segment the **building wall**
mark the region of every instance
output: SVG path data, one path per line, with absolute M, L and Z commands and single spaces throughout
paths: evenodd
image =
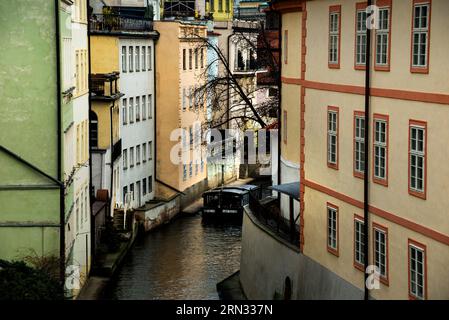
M 91 224 L 89 178 L 89 114 L 88 69 L 88 44 L 87 13 L 86 2 L 81 1 L 71 6 L 71 13 L 72 55 L 71 59 L 72 67 L 75 77 L 79 77 L 83 83 L 80 88 L 76 87 L 74 96 L 72 101 L 73 105 L 73 131 L 71 145 L 74 145 L 74 158 L 79 160 L 72 169 L 72 162 L 64 164 L 66 168 L 74 170 L 73 175 L 73 204 L 72 213 L 66 223 L 66 256 L 71 258 L 68 263 L 78 266 L 80 271 L 82 286 L 88 275 L 91 263 L 90 236 Z M 79 60 L 75 61 L 77 52 L 80 56 Z M 76 75 L 77 70 L 75 65 L 79 64 L 79 71 Z M 72 85 L 77 87 L 77 81 L 73 81 Z M 76 291 L 72 293 L 76 295 L 80 292 Z M 76 14 L 81 11 L 84 14 Z M 76 5 L 80 6 L 78 9 Z
M 198 61 L 198 69 L 195 69 L 195 59 L 192 57 L 192 70 L 189 69 L 189 49 L 199 48 L 198 41 L 194 41 L 185 37 L 182 31 L 183 28 L 196 29 L 202 37 L 206 37 L 207 27 L 184 24 L 177 22 L 155 22 L 155 28 L 161 35 L 156 48 L 156 54 L 158 58 L 156 63 L 157 81 L 157 127 L 157 165 L 158 179 L 181 191 L 185 190 L 202 182 L 207 176 L 207 161 L 204 148 L 199 145 L 197 150 L 203 152 L 203 170 L 201 170 L 201 164 L 198 156 L 198 173 L 196 169 L 193 154 L 194 149 L 184 147 L 183 151 L 188 157 L 185 163 L 177 164 L 172 162 L 170 158 L 172 151 L 176 156 L 176 151 L 173 147 L 179 143 L 182 147 L 182 141 L 170 141 L 170 135 L 175 134 L 172 139 L 181 138 L 174 130 L 182 128 L 186 129 L 186 138 L 189 139 L 189 128 L 193 128 L 194 124 L 203 124 L 206 116 L 206 98 L 203 105 L 196 109 L 187 107 L 188 97 L 186 97 L 186 107 L 183 111 L 183 96 L 184 92 L 188 95 L 189 90 L 204 83 L 205 79 L 202 75 L 204 70 L 200 68 L 200 57 Z M 183 49 L 186 49 L 186 70 L 183 70 Z M 205 49 L 204 54 L 204 69 L 207 65 L 207 53 Z M 192 161 L 192 173 L 190 176 L 190 161 Z M 184 169 L 187 169 L 187 177 L 184 178 Z M 165 188 L 157 189 L 162 193 Z M 165 60 L 161 57 L 173 57 Z
M 269 229 L 258 221 L 252 214 L 248 207 L 246 207 L 243 221 L 242 238 L 242 248 L 240 274 L 240 283 L 247 298 L 253 300 L 261 300 L 284 299 L 286 278 L 290 279 L 292 292 L 291 299 L 304 300 L 329 300 L 340 299 L 359 300 L 363 298 L 363 291 L 354 286 L 336 274 L 305 255 L 299 253 L 299 248 L 279 238 Z
M 232 21 L 233 19 L 233 10 L 234 5 L 233 0 L 224 0 L 222 2 L 222 10 L 220 10 L 219 5 L 219 0 L 214 0 L 209 0 L 209 2 L 206 2 L 206 13 L 212 13 L 214 21 Z M 228 1 L 229 10 L 226 9 L 227 1 Z M 213 1 L 213 5 L 210 4 Z
M 53 177 L 58 178 L 58 167 L 57 160 L 58 148 L 57 129 L 58 123 L 56 87 L 56 67 L 55 10 L 53 1 L 26 1 L 16 2 L 4 1 L 0 3 L 0 11 L 7 14 L 1 14 L 0 21 L 2 29 L 0 52 L 2 58 L 0 62 L 0 99 L 2 100 L 0 125 L 2 133 L 0 137 L 0 145 L 6 148 Z M 59 189 L 55 188 L 54 183 L 0 150 L 0 173 L 2 186 L 20 185 L 54 185 L 47 189 L 34 188 L 29 190 L 9 189 L 0 188 L 0 202 L 2 206 L 0 218 L 0 242 L 7 245 L 0 246 L 0 259 L 19 259 L 35 250 L 38 255 L 50 254 L 59 256 Z
M 120 165 L 121 169 L 120 186 L 117 198 L 117 202 L 123 202 L 124 197 L 123 192 L 123 187 L 127 186 L 128 193 L 130 190 L 130 185 L 134 183 L 134 197 L 136 206 L 140 207 L 153 198 L 154 194 L 154 108 L 155 101 L 154 78 L 154 54 L 155 50 L 154 41 L 150 39 L 140 38 L 121 38 L 119 42 L 119 56 L 121 56 L 123 46 L 127 48 L 127 64 L 129 68 L 129 47 L 134 47 L 133 54 L 135 55 L 137 47 L 140 47 L 140 58 L 142 55 L 142 47 L 146 47 L 146 54 L 148 54 L 148 47 L 150 47 L 151 57 L 151 69 L 148 64 L 148 60 L 145 64 L 146 69 L 142 70 L 143 65 L 141 57 L 140 60 L 140 72 L 135 67 L 133 72 L 125 72 L 120 63 L 121 76 L 120 81 L 120 92 L 124 94 L 120 101 L 120 124 L 122 143 L 122 155 L 127 149 L 128 163 L 126 170 L 122 161 Z M 129 110 L 131 97 L 135 106 L 139 97 L 140 121 L 137 121 L 136 114 L 136 108 L 134 105 L 134 120 L 131 124 Z M 133 147 L 135 155 L 135 165 L 131 168 L 129 164 L 131 146 Z M 123 115 L 124 101 L 126 101 L 126 112 L 128 119 L 125 125 Z M 140 146 L 140 155 L 141 159 L 139 164 L 137 164 L 137 146 Z M 138 203 L 139 195 L 138 197 L 137 182 L 140 182 L 140 196 L 141 202 Z M 143 100 L 145 96 L 145 106 L 146 110 L 144 119 L 142 106 Z M 143 145 L 146 145 L 146 155 L 144 160 L 143 153 Z M 143 193 L 143 184 L 146 183 L 146 194 Z M 149 192 L 150 185 L 153 189 Z M 134 56 L 134 64 L 136 60 Z M 148 111 L 150 107 L 150 114 Z
M 156 145 L 157 153 L 156 157 L 157 178 L 170 185 L 176 188 L 179 184 L 179 170 L 177 165 L 173 164 L 170 160 L 170 151 L 176 143 L 169 140 L 172 130 L 179 127 L 180 116 L 179 113 L 180 106 L 179 105 L 179 82 L 180 82 L 178 69 L 180 64 L 178 30 L 178 24 L 175 22 L 160 22 L 155 22 L 154 27 L 161 35 L 156 46 L 156 114 L 157 130 Z
M 372 119 L 370 125 L 370 191 L 369 262 L 373 265 L 373 223 L 387 229 L 387 248 L 388 280 L 381 283 L 380 290 L 371 290 L 371 296 L 376 299 L 409 299 L 409 239 L 426 246 L 426 299 L 448 299 L 449 287 L 440 280 L 448 273 L 444 268 L 449 259 L 446 211 L 447 203 L 446 191 L 449 186 L 445 177 L 449 174 L 448 169 L 441 165 L 449 156 L 445 142 L 449 138 L 446 123 L 449 86 L 443 79 L 449 70 L 442 57 L 449 52 L 447 41 L 441 40 L 448 25 L 442 13 L 448 9 L 449 4 L 444 1 L 432 0 L 429 74 L 418 74 L 410 72 L 412 1 L 393 1 L 392 18 L 391 66 L 389 72 L 373 71 L 372 82 L 371 114 L 388 115 L 388 185 L 378 184 L 372 181 L 373 146 Z M 307 6 L 307 35 L 306 80 L 311 82 L 305 84 L 305 143 L 304 254 L 340 276 L 348 282 L 362 289 L 364 276 L 354 265 L 354 215 L 363 216 L 363 180 L 354 176 L 353 154 L 354 150 L 354 111 L 364 111 L 364 86 L 365 72 L 354 68 L 355 11 L 357 1 L 308 1 Z M 426 180 L 426 200 L 416 197 L 408 193 L 409 120 L 427 121 Z M 341 45 L 341 60 L 339 69 L 329 69 L 327 61 L 328 31 L 321 22 L 328 20 L 330 5 L 342 4 Z M 328 106 L 339 107 L 338 158 L 338 171 L 327 166 L 327 114 Z M 327 202 L 338 207 L 338 256 L 327 251 Z M 436 98 L 435 94 L 443 94 L 443 101 Z
M 119 41 L 118 37 L 113 37 L 97 35 L 91 35 L 91 70 L 92 74 L 107 73 L 114 71 L 119 71 L 120 69 L 119 62 L 120 64 L 118 45 Z
M 293 84 L 283 82 L 281 89 L 282 98 L 281 101 L 281 142 L 280 146 L 281 152 L 281 161 L 280 166 L 281 178 L 280 180 L 281 184 L 296 182 L 300 179 L 299 174 L 300 150 L 298 146 L 298 141 L 300 141 L 300 111 L 299 107 L 300 101 L 300 86 Z M 287 78 L 292 77 L 299 78 L 301 75 L 301 35 L 302 29 L 300 12 L 292 12 L 282 15 L 282 26 L 281 35 L 282 39 L 281 76 Z M 284 217 L 289 217 L 289 196 L 281 195 L 280 209 Z M 294 216 L 296 217 L 299 213 L 299 203 L 294 200 Z

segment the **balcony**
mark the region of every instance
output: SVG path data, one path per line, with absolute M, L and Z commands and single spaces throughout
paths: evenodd
M 118 87 L 117 82 L 119 78 L 119 72 L 112 72 L 114 73 L 102 74 L 91 74 L 91 86 L 90 90 L 93 100 L 108 101 L 113 101 L 118 99 L 124 95 L 118 91 Z
M 277 236 L 295 246 L 299 247 L 300 239 L 300 235 L 298 222 L 299 214 L 295 220 L 293 210 L 293 200 L 299 200 L 299 183 L 293 183 L 284 185 L 269 187 L 267 188 L 263 187 L 255 191 L 250 192 L 249 207 L 254 217 L 263 225 Z M 272 190 L 279 192 L 288 196 L 290 200 L 290 213 L 288 219 L 282 216 L 280 209 L 280 204 L 279 200 L 271 195 Z
M 153 31 L 153 21 L 143 17 L 133 16 L 129 16 L 117 14 L 93 14 L 90 20 L 90 29 L 92 33 L 118 33 L 125 32 L 144 32 Z
M 180 18 L 195 17 L 195 1 L 193 0 L 169 0 L 164 2 L 164 9 L 163 13 L 165 19 L 170 18 Z

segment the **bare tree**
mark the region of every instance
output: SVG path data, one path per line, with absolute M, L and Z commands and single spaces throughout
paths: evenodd
M 213 51 L 214 60 L 208 62 L 201 75 L 206 81 L 194 90 L 192 94 L 202 97 L 207 100 L 212 116 L 206 123 L 208 128 L 220 128 L 234 121 L 238 128 L 243 128 L 249 121 L 263 129 L 268 126 L 270 118 L 276 117 L 279 106 L 279 68 L 278 61 L 273 53 L 274 49 L 266 35 L 263 24 L 259 22 L 253 22 L 250 27 L 235 27 L 231 40 L 237 49 L 233 59 L 227 56 L 219 46 L 208 38 L 197 36 L 200 40 L 195 50 Z M 262 72 L 266 72 L 273 81 L 266 83 L 257 83 L 257 75 Z M 221 72 L 211 75 L 218 64 L 222 67 Z M 265 99 L 257 99 L 264 94 Z M 271 94 L 267 96 L 267 90 Z

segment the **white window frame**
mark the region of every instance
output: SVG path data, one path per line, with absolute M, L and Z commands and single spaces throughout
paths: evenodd
M 128 156 L 128 151 L 129 150 L 125 149 L 123 151 L 123 168 L 125 171 L 128 167 L 128 159 L 127 154 Z
M 340 29 L 340 22 L 339 24 L 340 16 L 340 12 L 330 12 L 329 17 L 329 47 L 328 64 L 338 64 L 339 60 L 339 56 L 340 52 L 339 53 Z
M 379 9 L 379 29 L 376 30 L 376 66 L 387 66 L 389 63 L 389 56 L 390 20 L 390 7 L 384 7 Z
M 409 295 L 417 299 L 421 300 L 425 299 L 426 289 L 426 266 L 425 262 L 426 256 L 426 250 L 418 246 L 413 244 L 409 244 L 409 272 L 410 276 L 409 281 Z M 417 255 L 419 253 L 421 253 L 421 261 L 419 261 Z M 422 273 L 419 273 L 419 265 L 421 265 L 421 269 Z M 421 280 L 421 284 L 419 284 L 419 279 Z M 413 251 L 416 251 L 414 256 Z M 421 292 L 418 290 L 421 289 Z
M 136 148 L 136 165 L 139 165 L 141 161 L 140 145 L 137 145 Z
M 388 122 L 384 120 L 380 119 L 374 119 L 374 168 L 373 173 L 375 178 L 381 180 L 387 180 L 388 158 L 387 154 L 388 148 Z
M 421 193 L 425 193 L 425 187 L 426 167 L 425 163 L 426 159 L 426 128 L 421 126 L 415 125 L 411 125 L 410 128 L 410 179 L 410 189 L 415 192 Z M 420 130 L 422 133 L 422 148 L 419 148 L 419 142 L 420 144 L 419 135 Z M 414 169 L 413 163 L 413 159 L 416 159 L 416 169 Z M 421 177 L 417 176 L 421 168 L 422 173 Z M 413 131 L 416 130 L 416 139 L 414 139 Z M 418 160 L 421 160 L 422 168 L 418 164 Z M 421 188 L 418 187 L 419 180 L 421 180 Z M 416 140 L 415 147 L 414 146 L 414 140 Z
M 135 71 L 138 72 L 140 71 L 140 46 L 136 46 L 135 49 L 135 61 L 136 65 L 135 67 Z
M 134 57 L 133 46 L 129 46 L 128 51 L 128 56 L 129 60 L 128 67 L 129 72 L 133 72 L 134 70 Z
M 328 139 L 327 156 L 327 160 L 329 164 L 333 165 L 337 165 L 338 161 L 338 112 L 336 111 L 328 110 L 328 121 L 327 125 L 328 129 Z M 332 146 L 336 147 L 335 148 L 335 152 L 333 153 L 332 150 Z M 333 161 L 332 157 L 333 155 L 336 157 Z M 332 119 L 329 117 L 332 116 Z M 335 139 L 335 142 L 332 140 Z
M 374 264 L 378 269 L 380 276 L 384 278 L 388 278 L 388 235 L 386 231 L 376 227 L 374 227 Z M 378 236 L 382 235 L 384 238 L 379 238 Z M 382 256 L 385 259 L 382 263 Z M 384 249 L 382 252 L 382 248 Z
M 338 209 L 328 205 L 327 208 L 327 247 L 333 250 L 337 251 L 338 249 Z
M 126 73 L 127 71 L 127 58 L 128 60 L 127 53 L 127 46 L 122 46 L 122 54 L 121 52 L 122 60 L 122 72 Z
M 361 115 L 356 115 L 355 120 L 354 153 L 354 170 L 358 173 L 363 174 L 365 171 L 365 132 L 366 128 L 365 123 L 365 117 Z M 363 123 L 363 129 L 361 126 Z
M 357 10 L 356 17 L 356 50 L 355 54 L 356 58 L 356 66 L 366 66 L 366 61 L 367 39 L 367 30 L 366 25 L 367 17 L 367 13 L 365 9 L 361 10 Z
M 142 121 L 146 120 L 147 118 L 147 114 L 146 97 L 144 94 L 141 98 L 141 102 L 142 116 Z
M 122 124 L 125 125 L 128 123 L 128 115 L 127 104 L 127 100 L 125 97 L 122 101 Z
M 136 122 L 139 122 L 141 118 L 140 116 L 141 112 L 140 107 L 141 107 L 140 102 L 140 97 L 138 96 L 136 97 L 135 98 L 135 110 L 136 110 L 135 114 Z
M 127 122 L 131 123 L 134 123 L 134 98 L 130 97 L 132 98 L 129 98 L 128 108 L 129 112 L 129 121 Z
M 414 5 L 413 10 L 413 21 L 412 44 L 412 67 L 419 68 L 428 68 L 428 57 L 429 39 L 429 35 L 430 9 L 430 3 L 419 3 Z M 427 8 L 426 24 L 424 25 L 422 24 L 423 12 L 423 7 Z M 423 65 L 420 60 L 424 56 L 425 62 Z M 425 42 L 424 40 L 420 37 L 425 36 Z M 419 11 L 419 16 L 417 16 L 417 11 Z M 420 23 L 416 24 L 417 20 Z M 415 53 L 415 48 L 418 50 Z M 418 39 L 415 37 L 418 36 Z
M 142 145 L 142 162 L 144 162 L 144 164 L 147 160 L 147 145 L 148 144 L 144 143 Z
M 134 166 L 134 147 L 132 147 L 128 150 L 130 151 L 129 154 L 129 166 L 132 167 Z
M 152 119 L 153 115 L 152 104 L 152 94 L 149 94 L 148 97 L 147 106 L 148 104 L 148 119 Z
M 147 48 L 148 64 L 148 71 L 151 71 L 152 69 L 152 46 L 148 46 Z
M 354 221 L 354 259 L 355 263 L 360 265 L 364 265 L 365 261 L 365 254 L 364 233 L 364 221 L 360 219 L 356 218 Z
M 141 50 L 142 64 L 142 71 L 148 70 L 147 69 L 147 65 L 146 50 L 146 46 L 142 46 Z

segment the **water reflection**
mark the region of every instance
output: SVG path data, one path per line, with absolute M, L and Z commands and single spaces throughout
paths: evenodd
M 104 298 L 109 299 L 218 299 L 216 284 L 239 269 L 241 245 L 241 226 L 222 226 L 202 225 L 201 217 L 197 216 L 181 218 L 162 228 L 139 239 L 127 257 L 116 278 L 107 289 Z

